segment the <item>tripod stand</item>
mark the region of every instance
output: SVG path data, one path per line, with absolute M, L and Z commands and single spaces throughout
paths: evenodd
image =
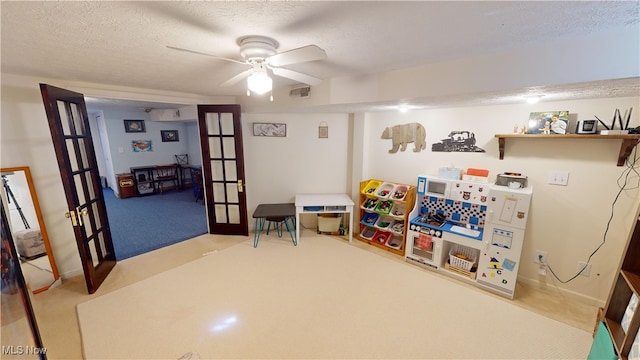
M 2 180 L 3 186 L 7 194 L 8 198 L 7 202 L 11 204 L 11 200 L 13 201 L 25 227 L 25 229 L 30 229 L 30 226 L 22 210 L 22 209 L 16 199 L 9 185 L 9 181 L 6 176 L 7 175 L 2 175 Z

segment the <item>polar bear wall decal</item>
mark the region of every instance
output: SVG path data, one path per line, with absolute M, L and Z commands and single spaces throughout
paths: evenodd
M 405 151 L 408 143 L 414 143 L 414 152 L 419 152 L 422 150 L 426 149 L 426 132 L 424 126 L 418 123 L 409 123 L 385 128 L 381 137 L 383 139 L 392 139 L 392 149 L 389 150 L 389 153 L 396 153 L 398 150 Z

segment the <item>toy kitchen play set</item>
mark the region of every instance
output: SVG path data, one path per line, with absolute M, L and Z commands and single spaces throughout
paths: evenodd
M 416 188 L 416 204 L 409 216 L 409 227 L 407 231 L 405 257 L 407 261 L 470 281 L 479 286 L 506 297 L 513 299 L 532 193 L 532 189 L 527 183 L 527 178 L 516 174 L 499 174 L 494 185 L 487 182 L 458 180 L 432 176 L 419 176 Z

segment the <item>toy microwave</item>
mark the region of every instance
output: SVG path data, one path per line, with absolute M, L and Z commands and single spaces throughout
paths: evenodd
M 440 197 L 444 198 L 448 198 L 450 194 L 451 183 L 444 179 L 423 176 L 419 176 L 416 190 L 418 195 L 424 195 Z

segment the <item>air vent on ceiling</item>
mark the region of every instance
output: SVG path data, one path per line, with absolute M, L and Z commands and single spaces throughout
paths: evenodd
M 290 91 L 290 95 L 291 97 L 300 98 L 306 98 L 310 96 L 310 86 L 304 86 L 306 87 L 302 87 L 291 89 Z

